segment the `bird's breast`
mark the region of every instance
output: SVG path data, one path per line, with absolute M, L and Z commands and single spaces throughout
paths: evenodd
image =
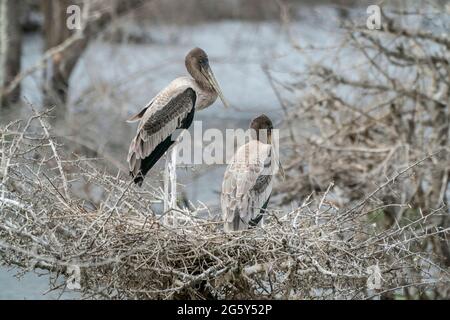
M 214 103 L 218 96 L 218 94 L 212 89 L 205 88 L 199 85 L 194 79 L 187 77 L 180 77 L 171 82 L 169 87 L 165 90 L 168 95 L 172 96 L 174 91 L 178 92 L 182 88 L 183 90 L 189 87 L 193 89 L 196 94 L 196 98 L 195 109 L 200 110 L 208 107 Z

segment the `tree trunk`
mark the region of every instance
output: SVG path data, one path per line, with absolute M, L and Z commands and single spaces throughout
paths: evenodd
M 100 30 L 112 20 L 112 18 L 128 12 L 133 9 L 142 4 L 143 0 L 117 0 L 115 1 L 109 0 L 109 10 L 101 11 L 100 16 L 93 20 L 87 22 L 83 31 L 83 38 L 76 41 L 66 49 L 53 56 L 48 62 L 44 74 L 44 106 L 55 106 L 59 114 L 65 111 L 65 106 L 67 102 L 70 77 L 79 59 L 87 46 L 88 42 L 97 31 Z M 76 0 L 42 0 L 41 6 L 44 17 L 44 21 L 43 32 L 45 40 L 45 50 L 48 50 L 61 44 L 73 35 L 78 30 L 70 30 L 67 26 L 67 8 L 71 5 L 79 5 L 82 9 L 84 1 Z M 100 2 L 91 1 L 91 8 L 96 5 L 102 4 Z
M 21 52 L 22 34 L 20 22 L 20 15 L 22 2 L 15 0 L 0 0 L 0 87 L 5 88 L 14 78 L 20 71 L 21 65 Z M 18 101 L 20 97 L 20 86 L 17 86 L 14 90 L 7 94 L 2 94 L 1 96 L 0 107 L 8 106 Z
M 69 84 L 69 80 L 73 70 L 87 44 L 86 37 L 77 41 L 66 50 L 54 55 L 47 63 L 44 73 L 44 87 L 43 89 L 45 106 L 56 106 L 56 110 L 64 109 L 67 101 Z M 69 0 L 43 0 L 41 4 L 44 17 L 44 24 L 43 28 L 44 40 L 44 50 L 46 51 L 61 44 L 76 32 L 76 30 L 71 30 L 67 27 L 66 22 L 68 16 L 66 10 L 74 2 Z

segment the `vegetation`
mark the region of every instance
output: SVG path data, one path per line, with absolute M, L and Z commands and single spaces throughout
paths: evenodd
M 339 30 L 342 40 L 339 47 L 302 46 L 294 35 L 292 25 L 295 15 L 284 1 L 276 1 L 276 11 L 294 52 L 307 63 L 305 72 L 292 71 L 290 82 L 279 80 L 269 62 L 263 68 L 283 112 L 281 151 L 287 180 L 278 183 L 263 226 L 234 234 L 224 234 L 219 213 L 205 205 L 196 205 L 187 200 L 169 211 L 159 212 L 158 208 L 169 197 L 149 179 L 142 188 L 135 187 L 125 171 L 115 169 L 110 160 L 95 153 L 90 157 L 87 146 L 74 151 L 67 137 L 59 136 L 50 126 L 53 110 L 37 110 L 29 104 L 31 117 L 0 125 L 0 263 L 26 270 L 43 269 L 54 275 L 63 275 L 69 280 L 61 284 L 55 282 L 51 289 L 62 292 L 77 283 L 83 298 L 129 299 L 388 299 L 448 299 L 450 295 L 449 199 L 450 91 L 450 37 L 434 30 L 443 30 L 450 19 L 449 13 L 444 10 L 431 28 L 409 24 L 405 16 L 424 14 L 420 11 L 384 10 L 380 30 L 369 30 L 361 23 L 343 23 Z M 79 39 L 75 32 L 47 46 L 41 62 L 50 63 L 57 57 L 70 59 L 75 43 L 92 39 L 86 25 Z M 96 29 L 114 20 L 107 14 L 108 22 L 95 19 Z M 69 85 L 70 71 L 64 80 L 56 80 L 54 85 Z M 114 12 L 131 12 L 117 1 Z M 57 109 L 65 106 L 63 99 L 55 104 Z M 323 52 L 333 58 L 317 59 Z M 18 85 L 26 73 L 16 75 Z M 254 14 L 259 17 L 275 9 Z M 348 61 L 348 52 L 353 52 L 352 61 Z

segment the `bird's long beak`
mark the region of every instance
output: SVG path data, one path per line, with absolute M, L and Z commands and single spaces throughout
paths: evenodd
M 278 160 L 278 165 L 280 172 L 282 179 L 283 177 L 283 182 L 286 178 L 286 177 L 285 173 L 284 168 L 283 168 L 280 160 Z
M 224 107 L 228 109 L 229 105 L 225 98 L 217 81 L 209 65 L 206 65 L 206 66 L 202 68 L 202 72 L 210 84 L 214 89 L 216 91 L 220 98 L 223 103 Z

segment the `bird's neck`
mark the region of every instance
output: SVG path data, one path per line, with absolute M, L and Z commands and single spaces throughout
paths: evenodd
M 197 110 L 201 110 L 208 107 L 209 106 L 214 103 L 218 96 L 218 95 L 215 90 L 209 87 L 201 87 L 199 83 L 196 80 L 195 83 L 197 88 L 196 91 L 197 94 L 196 107 Z
M 211 94 L 214 93 L 215 93 L 215 91 L 208 81 L 203 77 L 194 77 L 194 80 L 200 89 Z

